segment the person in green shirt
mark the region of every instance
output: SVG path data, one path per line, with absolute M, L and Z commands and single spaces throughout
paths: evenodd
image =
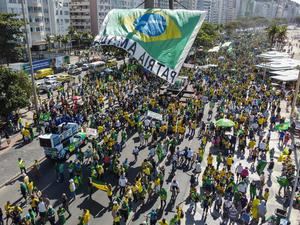
M 161 189 L 159 193 L 159 194 L 161 201 L 161 209 L 163 209 L 166 205 L 167 193 L 166 189 L 162 188 Z
M 57 210 L 58 218 L 59 225 L 62 225 L 66 223 L 65 213 L 65 209 L 63 207 L 59 207 L 58 212 Z

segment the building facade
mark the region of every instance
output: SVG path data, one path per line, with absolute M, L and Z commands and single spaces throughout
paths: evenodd
M 46 41 L 45 40 L 47 35 L 62 35 L 66 34 L 70 25 L 69 0 L 28 0 L 24 2 L 24 10 L 26 19 L 29 23 L 27 29 L 30 30 L 29 35 L 29 41 L 34 48 L 40 49 L 44 49 L 46 45 Z M 23 19 L 22 6 L 22 0 L 0 0 L 0 11 L 3 12 L 12 13 L 16 14 L 16 18 Z

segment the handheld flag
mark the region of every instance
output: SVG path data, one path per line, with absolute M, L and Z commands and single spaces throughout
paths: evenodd
M 184 62 L 202 24 L 207 12 L 187 10 L 149 9 L 112 9 L 107 15 L 103 23 L 100 31 L 94 42 L 95 45 L 112 45 L 125 50 L 132 56 L 147 70 L 166 80 L 170 83 L 174 82 Z
M 257 170 L 258 175 L 261 175 L 265 168 L 267 164 L 267 162 L 263 160 L 260 160 L 260 162 L 259 160 L 256 168 L 256 172 Z
M 107 184 L 106 186 L 105 182 L 97 180 L 98 179 L 92 178 L 92 185 L 99 190 L 106 191 L 107 191 Z

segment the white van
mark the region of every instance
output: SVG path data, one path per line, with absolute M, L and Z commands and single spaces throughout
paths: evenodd
M 97 62 L 90 63 L 89 66 L 89 72 L 101 72 L 105 67 L 105 62 L 101 61 L 95 61 Z

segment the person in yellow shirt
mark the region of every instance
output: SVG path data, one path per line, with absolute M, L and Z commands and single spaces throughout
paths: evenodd
M 226 160 L 228 172 L 229 171 L 231 170 L 231 167 L 233 163 L 233 157 L 230 155 L 229 155 Z
M 120 225 L 121 217 L 120 213 L 118 212 L 117 212 L 115 217 L 113 219 L 113 225 Z
M 84 209 L 84 211 L 82 217 L 82 224 L 84 225 L 88 225 L 91 217 L 90 215 L 90 211 L 88 209 Z
M 207 161 L 208 167 L 212 167 L 213 161 L 213 157 L 211 153 L 210 152 L 207 158 Z
M 168 225 L 168 223 L 164 217 L 163 219 L 159 221 L 159 225 Z

